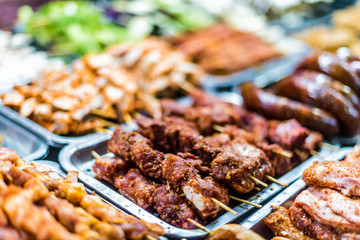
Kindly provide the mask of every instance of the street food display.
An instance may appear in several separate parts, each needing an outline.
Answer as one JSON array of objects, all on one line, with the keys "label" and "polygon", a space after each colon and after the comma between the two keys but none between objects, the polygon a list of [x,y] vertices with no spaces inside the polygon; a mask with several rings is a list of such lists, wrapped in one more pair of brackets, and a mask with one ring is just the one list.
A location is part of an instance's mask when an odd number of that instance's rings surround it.
[{"label": "street food display", "polygon": [[358,182],[360,147],[356,146],[352,152],[346,156],[345,160],[337,162],[333,161],[320,162],[316,163],[305,171],[303,175],[303,179],[308,187],[299,194],[293,202],[290,208],[280,207],[275,207],[275,211],[263,220],[269,228],[273,231],[276,236],[284,237],[288,239],[359,239],[359,225],[357,217],[359,209],[358,208],[359,186]]},{"label": "street food display", "polygon": [[269,90],[261,89],[250,83],[244,84],[241,89],[245,104],[249,109],[254,110],[270,118],[284,120],[295,118],[305,126],[318,131],[328,136],[333,136],[339,133],[345,136],[352,137],[358,135],[360,128],[360,111],[359,99],[360,89],[359,60],[356,56],[352,55],[349,49],[345,48],[340,48],[336,54],[325,52],[316,52],[303,60],[298,66],[294,73],[271,86]]},{"label": "street food display", "polygon": [[216,24],[207,28],[193,32],[185,33],[175,37],[172,40],[173,45],[178,49],[185,53],[190,59],[201,66],[207,72],[213,74],[228,74],[239,71],[246,68],[253,67],[265,61],[278,57],[282,55],[274,46],[253,33],[240,31],[235,29],[228,25],[224,24]]},{"label": "street food display", "polygon": [[1,178],[0,182],[1,214],[1,234],[4,239],[148,239],[148,237],[156,238],[163,233],[163,229],[158,225],[145,222],[122,212],[102,201],[100,197],[87,193],[83,185],[77,181],[77,176],[75,172],[69,172],[66,178],[62,177],[48,167],[36,163],[26,164],[14,151],[4,148],[0,148],[0,168]]},{"label": "street food display", "polygon": [[12,108],[17,111],[23,116],[31,119],[53,133],[60,135],[82,135],[93,132],[98,128],[112,126],[116,123],[126,121],[126,117],[136,111],[143,110],[155,116],[159,114],[159,107],[154,95],[162,91],[172,89],[179,90],[179,86],[185,82],[198,84],[202,71],[199,67],[187,61],[182,53],[170,48],[165,41],[155,38],[150,38],[138,44],[120,44],[110,47],[103,53],[88,55],[75,61],[72,65],[72,69],[63,68],[59,70],[44,70],[43,74],[35,79],[28,85],[15,86],[12,92],[2,95],[3,104]]},{"label": "street food display", "polygon": [[188,229],[197,228],[188,219],[203,224],[208,220],[216,218],[220,213],[223,205],[229,205],[229,190],[241,194],[249,193],[260,186],[267,186],[264,182],[287,172],[310,155],[313,150],[320,146],[323,139],[321,134],[309,130],[303,127],[294,119],[282,122],[276,121],[269,121],[254,113],[248,112],[239,106],[224,102],[210,96],[199,90],[193,90],[190,94],[194,101],[193,105],[185,107],[173,100],[165,99],[161,101],[163,116],[159,119],[141,116],[136,119],[139,130],[128,132],[121,126],[117,127],[108,143],[108,151],[114,154],[113,158],[97,156],[93,168],[97,178],[106,180],[114,185],[120,193],[141,207],[149,211],[156,211],[163,220],[177,227]]},{"label": "street food display", "polygon": [[[0,135],[0,239],[118,239],[151,240],[158,239],[263,240],[270,228],[274,240],[293,239],[360,239],[359,201],[360,193],[359,170],[360,147],[346,148],[358,142],[360,131],[360,83],[359,4],[332,13],[332,27],[327,17],[313,21],[327,26],[310,26],[295,20],[306,21],[316,15],[321,16],[350,3],[338,4],[334,1],[302,1],[286,4],[279,1],[245,1],[241,3],[192,0],[188,1],[134,0],[130,1],[65,1],[47,3],[38,8],[20,7],[18,21],[12,32],[0,31],[0,109],[2,129],[17,132],[10,138]],[[48,156],[50,161],[59,161],[58,170],[33,159]],[[254,216],[261,229],[247,228]],[[286,202],[276,203],[272,212],[269,203],[274,203],[286,195]],[[309,6],[325,7],[310,12]],[[299,182],[296,192],[287,191]],[[48,57],[59,56],[61,60]]]}]

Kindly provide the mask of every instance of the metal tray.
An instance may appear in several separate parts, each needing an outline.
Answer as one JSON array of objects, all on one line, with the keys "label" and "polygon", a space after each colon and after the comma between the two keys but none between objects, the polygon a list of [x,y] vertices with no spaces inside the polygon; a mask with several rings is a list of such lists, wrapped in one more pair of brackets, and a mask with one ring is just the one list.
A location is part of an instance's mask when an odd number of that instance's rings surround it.
[{"label": "metal tray", "polygon": [[[262,220],[269,215],[272,211],[272,206],[280,206],[289,207],[289,205],[296,197],[306,186],[305,182],[301,178],[292,184],[270,201],[260,209],[239,224],[248,229],[252,230],[263,236],[263,237],[267,239],[271,239],[274,235]],[[331,159],[326,159],[336,161],[344,159],[345,156],[354,149],[350,147],[345,147],[347,148],[342,148],[337,152],[331,155]]]},{"label": "metal tray", "polygon": [[[114,155],[107,153],[107,143],[110,138],[110,135],[104,135],[98,138],[90,140],[82,143],[69,145],[62,149],[59,155],[59,161],[62,168],[66,171],[79,171],[79,178],[88,188],[92,190],[114,205],[140,218],[153,223],[157,223],[163,226],[168,237],[179,238],[198,238],[205,237],[206,233],[201,230],[187,230],[175,227],[163,221],[159,218],[139,207],[118,193],[114,187],[104,181],[96,179],[92,167],[94,163],[94,159],[91,155],[91,151],[95,151],[101,155],[112,156]],[[233,201],[228,205],[237,212],[237,216],[227,212],[223,214],[205,226],[210,230],[214,230],[220,226],[230,222],[238,222],[244,219],[246,215],[257,209],[253,206]],[[269,200],[285,188],[273,183],[266,188],[257,193],[238,196],[255,203],[261,204]],[[321,160],[315,156],[310,158],[279,178],[279,181],[289,185],[302,176],[303,171],[315,162]],[[331,151],[327,149],[322,149],[319,151],[322,156],[326,156],[330,155]],[[329,157],[327,160],[331,160]]]},{"label": "metal tray", "polygon": [[20,126],[14,123],[8,119],[0,115],[0,136],[2,139],[0,146],[9,148],[16,151],[27,163],[33,160],[38,159],[47,155],[48,151],[48,145],[44,142],[24,129]]},{"label": "metal tray", "polygon": [[67,144],[76,143],[89,140],[90,139],[98,136],[100,134],[96,133],[89,134],[82,136],[76,136],[72,137],[68,136],[62,136],[54,134],[35,122],[29,119],[24,117],[17,112],[8,107],[4,106],[0,100],[0,115],[2,115],[26,129],[36,135],[43,139],[46,143],[54,147],[60,148]]}]

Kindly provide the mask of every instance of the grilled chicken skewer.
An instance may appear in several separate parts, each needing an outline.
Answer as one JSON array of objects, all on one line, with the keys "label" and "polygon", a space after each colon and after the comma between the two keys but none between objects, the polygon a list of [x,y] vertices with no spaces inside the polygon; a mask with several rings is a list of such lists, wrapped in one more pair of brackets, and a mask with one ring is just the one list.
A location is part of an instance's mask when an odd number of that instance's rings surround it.
[{"label": "grilled chicken skewer", "polygon": [[[11,194],[7,195],[9,200],[6,208],[10,215],[17,218],[12,222],[16,227],[25,228],[33,234],[39,234],[45,238],[53,238],[57,235],[59,239],[88,239],[88,237],[96,237],[97,232],[100,237],[105,237],[108,239],[144,239],[148,236],[158,237],[158,235],[163,235],[163,231],[161,227],[157,225],[144,222],[126,214],[103,202],[99,197],[87,194],[82,184],[75,182],[76,178],[69,172],[68,177],[64,179],[48,168],[36,163],[27,164],[14,152],[8,149],[0,148],[0,169],[1,175],[5,181],[10,186],[2,185],[2,194],[6,194],[7,190],[11,188]],[[57,224],[51,219],[52,215],[66,228],[77,234],[75,238],[69,234],[66,238],[64,231],[57,227]],[[26,213],[28,217],[15,217]],[[32,206],[33,202],[37,202],[36,206]],[[38,204],[45,204],[40,208]],[[85,237],[76,237],[81,234]],[[28,222],[32,217],[36,218]],[[51,226],[46,223],[53,223]],[[89,232],[86,230],[88,225]],[[39,220],[44,217],[43,221]],[[41,224],[36,227],[37,223]]]}]

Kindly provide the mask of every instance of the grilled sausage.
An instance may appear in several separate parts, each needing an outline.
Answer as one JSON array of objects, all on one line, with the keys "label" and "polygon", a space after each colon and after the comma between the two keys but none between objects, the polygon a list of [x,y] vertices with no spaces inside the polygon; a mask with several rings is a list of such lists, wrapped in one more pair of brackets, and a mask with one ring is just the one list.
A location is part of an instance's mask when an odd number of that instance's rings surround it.
[{"label": "grilled sausage", "polygon": [[338,119],[341,128],[346,136],[354,136],[359,132],[360,124],[360,115],[358,110],[349,99],[345,97],[339,92],[327,85],[323,84],[321,80],[316,80],[317,77],[322,77],[316,74],[305,74],[299,73],[290,76],[277,83],[274,89],[274,93],[295,100],[300,101],[327,111],[333,114]]},{"label": "grilled sausage", "polygon": [[323,52],[320,54],[316,53],[309,57],[304,60],[304,61],[300,63],[297,69],[308,69],[322,72],[340,81],[344,84],[347,85],[355,91],[360,96],[360,78],[357,72],[360,68],[360,67],[356,67],[358,61],[350,63],[340,58],[336,55],[328,52]]},{"label": "grilled sausage", "polygon": [[331,136],[337,134],[339,130],[338,122],[333,116],[333,115],[320,109],[311,107],[305,104],[283,97],[277,96],[270,92],[264,90],[255,86],[251,83],[246,83],[242,85],[241,91],[244,101],[245,106],[250,109],[257,111],[269,118],[281,120],[287,120],[293,118],[297,119],[302,125],[320,132],[327,136]]},{"label": "grilled sausage", "polygon": [[310,70],[299,70],[293,73],[302,77],[310,79],[319,84],[332,88],[343,95],[345,97],[352,102],[355,107],[360,110],[360,99],[354,91],[348,86],[336,80],[329,76],[322,73],[317,72]]}]

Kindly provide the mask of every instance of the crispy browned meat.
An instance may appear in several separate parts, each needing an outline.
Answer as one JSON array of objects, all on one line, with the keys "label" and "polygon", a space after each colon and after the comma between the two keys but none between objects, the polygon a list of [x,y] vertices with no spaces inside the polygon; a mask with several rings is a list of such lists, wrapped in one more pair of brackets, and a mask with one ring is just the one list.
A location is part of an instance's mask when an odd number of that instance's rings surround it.
[{"label": "crispy browned meat", "polygon": [[263,220],[269,228],[273,231],[276,236],[279,236],[284,237],[295,240],[310,240],[313,238],[311,238],[304,234],[305,233],[296,228],[290,217],[290,214],[288,209],[282,207],[278,207],[275,211],[265,218]]},{"label": "crispy browned meat", "polygon": [[156,178],[161,178],[161,173],[162,171],[160,165],[163,159],[163,154],[155,149],[154,151],[151,141],[140,134],[136,132],[131,132],[127,133],[122,127],[117,127],[108,144],[108,150],[113,153],[122,158],[126,161],[131,163],[135,163],[139,168],[141,172],[148,176]]},{"label": "crispy browned meat", "polygon": [[138,169],[131,169],[126,175],[118,177],[115,181],[114,185],[120,193],[128,198],[139,206],[145,209],[150,209],[151,205],[149,202],[149,198],[153,193],[155,186],[143,175],[141,173]]},{"label": "crispy browned meat", "polygon": [[157,211],[162,219],[167,222],[177,227],[188,229],[193,229],[198,228],[191,223],[186,219],[192,219],[195,221],[201,223],[197,216],[195,212],[190,207],[184,198],[180,197],[179,194],[170,189],[170,186],[163,185],[157,186],[149,200],[149,201]]},{"label": "crispy browned meat", "polygon": [[129,168],[129,167],[125,161],[119,158],[114,158],[103,157],[96,159],[94,165],[93,164],[93,169],[96,174],[97,177],[101,179],[105,179],[107,181],[111,183],[113,183],[116,178],[124,175],[128,172]]},{"label": "crispy browned meat", "polygon": [[226,74],[253,66],[263,61],[277,57],[281,55],[275,48],[254,34],[233,29],[229,26],[225,24],[216,24],[205,29],[194,32],[186,33],[177,37],[173,41],[174,45],[194,61],[200,64],[207,72],[215,74]]}]

